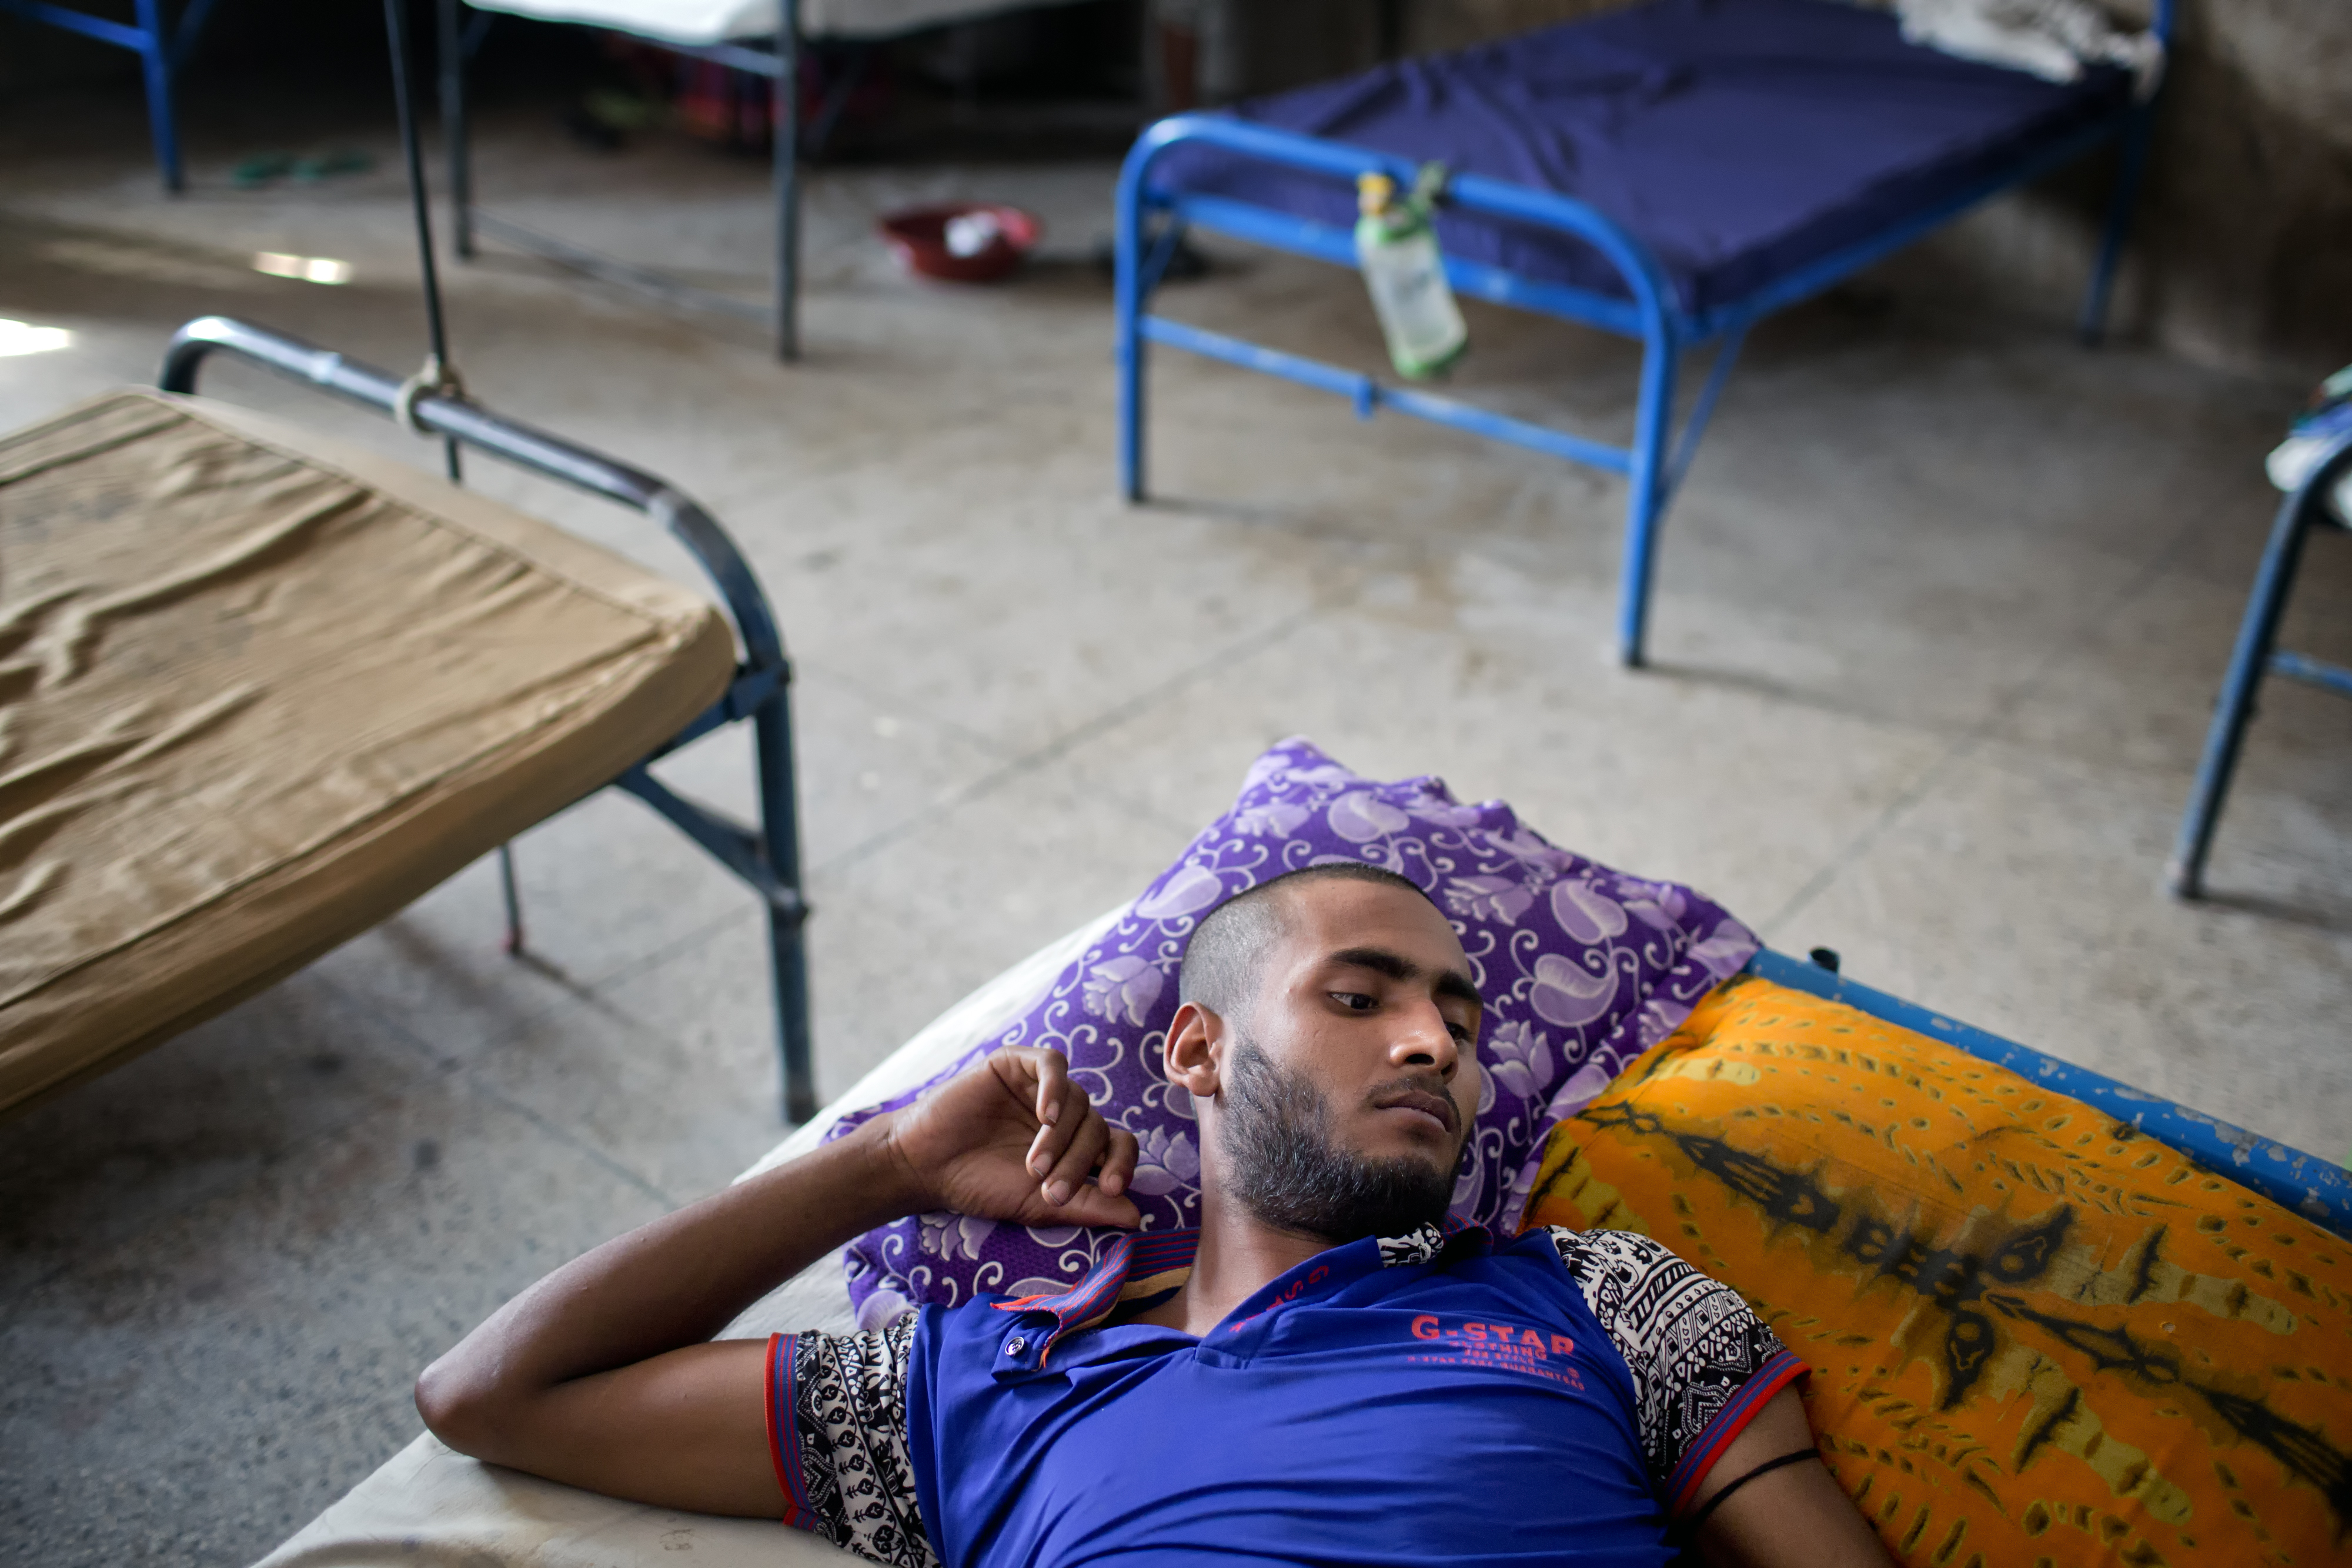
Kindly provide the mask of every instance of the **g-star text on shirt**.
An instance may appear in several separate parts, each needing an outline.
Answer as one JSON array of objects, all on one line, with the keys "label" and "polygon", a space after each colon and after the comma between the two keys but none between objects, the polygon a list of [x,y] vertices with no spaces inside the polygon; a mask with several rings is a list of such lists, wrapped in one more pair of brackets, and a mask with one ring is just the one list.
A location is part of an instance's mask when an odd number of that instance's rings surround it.
[{"label": "g-star text on shirt", "polygon": [[1436,1314],[1419,1314],[1411,1321],[1410,1331],[1414,1339],[1433,1343],[1435,1354],[1414,1354],[1406,1359],[1415,1364],[1478,1366],[1530,1374],[1581,1390],[1581,1375],[1570,1362],[1575,1347],[1571,1336],[1512,1323],[1459,1320],[1450,1325]]}]

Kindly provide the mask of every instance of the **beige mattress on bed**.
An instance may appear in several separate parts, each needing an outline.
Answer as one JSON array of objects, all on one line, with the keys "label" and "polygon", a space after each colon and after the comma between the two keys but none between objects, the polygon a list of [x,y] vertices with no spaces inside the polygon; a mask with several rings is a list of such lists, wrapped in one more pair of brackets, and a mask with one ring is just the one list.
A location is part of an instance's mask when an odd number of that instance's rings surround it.
[{"label": "beige mattress on bed", "polygon": [[718,698],[734,669],[733,638],[719,612],[693,593],[539,521],[400,464],[209,402],[125,390],[0,440],[0,1115],[94,1075],[262,988],[369,926],[506,839],[609,780]]}]

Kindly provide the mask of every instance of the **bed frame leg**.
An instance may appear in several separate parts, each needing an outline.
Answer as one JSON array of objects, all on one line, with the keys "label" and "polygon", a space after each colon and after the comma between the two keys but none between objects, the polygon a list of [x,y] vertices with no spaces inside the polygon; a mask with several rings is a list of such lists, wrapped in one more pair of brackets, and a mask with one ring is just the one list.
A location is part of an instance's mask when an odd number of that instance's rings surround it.
[{"label": "bed frame leg", "polygon": [[2100,248],[2084,298],[2078,324],[2078,335],[2084,347],[2096,347],[2104,340],[2112,288],[2129,233],[2143,177],[2152,127],[2153,102],[2134,107],[2119,143],[2119,162]]},{"label": "bed frame leg", "polygon": [[150,119],[151,136],[163,184],[166,192],[176,194],[184,191],[184,174],[176,125],[172,37],[164,26],[161,0],[137,0],[136,19],[146,39],[139,50]]},{"label": "bed frame leg", "polygon": [[1146,345],[1139,329],[1139,317],[1145,304],[1142,204],[1139,175],[1131,169],[1123,171],[1117,193],[1114,251],[1115,289],[1115,353],[1118,384],[1118,437],[1120,493],[1129,503],[1140,503],[1147,497],[1144,445]]},{"label": "bed frame leg", "polygon": [[2196,778],[2168,872],[2169,890],[2183,900],[2202,897],[2204,867],[2262,681],[2270,665],[2280,623],[2299,563],[2304,540],[2321,503],[2319,487],[2310,485],[2284,499],[2273,526],[2216,705]]},{"label": "bed frame leg", "polygon": [[525,937],[519,886],[511,841],[499,845],[498,852],[506,928],[502,949],[510,957],[521,956],[525,950]]},{"label": "bed frame leg", "polygon": [[776,883],[791,892],[793,903],[771,897],[768,911],[772,991],[779,1048],[783,1115],[788,1124],[800,1124],[816,1113],[817,1104],[813,1064],[808,979],[803,932],[808,908],[802,887],[794,763],[787,684],[780,684],[755,713],[753,724],[761,815],[762,849]]},{"label": "bed frame leg", "polygon": [[800,37],[797,0],[781,0],[776,41],[777,71],[772,102],[772,175],[776,209],[774,301],[775,344],[778,360],[790,362],[800,359],[798,317],[801,204],[802,193],[799,163],[800,79]]},{"label": "bed frame leg", "polygon": [[1657,533],[1671,495],[1667,484],[1667,444],[1671,434],[1679,347],[1669,339],[1651,335],[1645,346],[1635,437],[1630,452],[1628,513],[1621,574],[1618,649],[1621,664],[1637,669],[1646,663],[1645,638]]},{"label": "bed frame leg", "polygon": [[470,133],[465,81],[469,52],[461,18],[459,0],[438,0],[439,94],[442,128],[446,142],[452,214],[452,247],[457,258],[471,260],[476,253],[472,225],[472,202],[470,172]]}]

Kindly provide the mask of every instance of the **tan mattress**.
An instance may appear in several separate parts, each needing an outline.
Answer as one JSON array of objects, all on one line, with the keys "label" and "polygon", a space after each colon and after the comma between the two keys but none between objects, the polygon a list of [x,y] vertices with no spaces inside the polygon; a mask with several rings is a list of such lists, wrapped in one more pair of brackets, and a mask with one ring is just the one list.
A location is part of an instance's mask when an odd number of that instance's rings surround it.
[{"label": "tan mattress", "polygon": [[727,622],[698,596],[557,529],[407,466],[213,402],[126,390],[0,440],[0,1115],[94,1075],[270,983],[383,918],[494,846],[610,779],[685,725],[725,690],[735,659]]}]

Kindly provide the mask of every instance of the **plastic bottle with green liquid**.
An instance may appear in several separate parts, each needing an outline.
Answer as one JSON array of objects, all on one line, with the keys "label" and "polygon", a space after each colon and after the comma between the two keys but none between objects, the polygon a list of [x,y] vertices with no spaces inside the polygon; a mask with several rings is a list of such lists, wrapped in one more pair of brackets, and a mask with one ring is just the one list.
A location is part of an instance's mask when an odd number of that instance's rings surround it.
[{"label": "plastic bottle with green liquid", "polygon": [[1442,165],[1425,165],[1410,193],[1400,198],[1394,180],[1385,173],[1367,172],[1358,178],[1360,214],[1354,238],[1360,265],[1393,364],[1400,373],[1412,380],[1426,380],[1448,369],[1467,347],[1467,329],[1444,271],[1442,256],[1430,218],[1430,204],[1444,176]]}]

